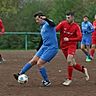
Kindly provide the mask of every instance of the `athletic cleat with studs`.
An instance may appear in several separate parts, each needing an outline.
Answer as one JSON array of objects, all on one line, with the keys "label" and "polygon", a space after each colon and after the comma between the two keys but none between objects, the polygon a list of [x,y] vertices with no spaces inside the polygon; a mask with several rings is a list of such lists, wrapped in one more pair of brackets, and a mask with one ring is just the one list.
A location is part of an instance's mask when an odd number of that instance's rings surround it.
[{"label": "athletic cleat with studs", "polygon": [[18,80],[19,74],[18,72],[17,74],[13,74],[14,78],[17,80]]},{"label": "athletic cleat with studs", "polygon": [[51,82],[49,81],[42,80],[43,87],[44,86],[46,86],[47,87],[51,85]]},{"label": "athletic cleat with studs", "polygon": [[90,56],[91,57],[86,56],[86,62],[88,62],[92,61],[92,57]]}]

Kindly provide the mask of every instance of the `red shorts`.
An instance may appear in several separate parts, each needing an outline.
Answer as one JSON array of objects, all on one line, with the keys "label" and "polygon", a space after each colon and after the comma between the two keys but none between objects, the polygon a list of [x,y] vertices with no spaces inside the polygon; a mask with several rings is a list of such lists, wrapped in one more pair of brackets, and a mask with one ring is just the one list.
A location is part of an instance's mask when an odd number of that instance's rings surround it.
[{"label": "red shorts", "polygon": [[92,38],[92,44],[95,44],[96,46],[96,37],[94,38]]},{"label": "red shorts", "polygon": [[68,47],[62,48],[61,48],[63,53],[67,59],[68,54],[74,55],[76,51],[77,46],[73,44],[74,45],[69,45]]}]

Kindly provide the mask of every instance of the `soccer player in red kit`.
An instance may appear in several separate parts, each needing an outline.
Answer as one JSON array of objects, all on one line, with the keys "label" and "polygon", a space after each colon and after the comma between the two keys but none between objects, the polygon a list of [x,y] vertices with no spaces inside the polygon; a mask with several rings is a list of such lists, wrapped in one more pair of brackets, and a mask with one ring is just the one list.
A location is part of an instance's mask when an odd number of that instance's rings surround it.
[{"label": "soccer player in red kit", "polygon": [[[4,34],[5,30],[4,26],[1,19],[0,20],[0,35]],[[3,60],[4,62],[4,57],[3,59],[0,53],[0,64]]]},{"label": "soccer player in red kit", "polygon": [[95,18],[94,22],[93,20],[94,32],[92,34],[92,44],[90,52],[91,57],[93,58],[94,56],[96,46],[96,14],[94,18]]},{"label": "soccer player in red kit", "polygon": [[63,21],[59,23],[56,27],[56,31],[60,31],[60,45],[61,49],[65,56],[68,64],[68,78],[64,81],[63,85],[70,85],[70,84],[72,81],[72,77],[73,69],[75,69],[83,73],[84,73],[84,74],[86,78],[84,79],[89,80],[89,76],[87,70],[84,66],[82,66],[79,64],[75,62],[75,60],[74,55],[76,50],[77,42],[81,40],[82,36],[80,28],[78,24],[74,22],[74,13],[72,12],[70,12],[66,14],[66,20]]}]

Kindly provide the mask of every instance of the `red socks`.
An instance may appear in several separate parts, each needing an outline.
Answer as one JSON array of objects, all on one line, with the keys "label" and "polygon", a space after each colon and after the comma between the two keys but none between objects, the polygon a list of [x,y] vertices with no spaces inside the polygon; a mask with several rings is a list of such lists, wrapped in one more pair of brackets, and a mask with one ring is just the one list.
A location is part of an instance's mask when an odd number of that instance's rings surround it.
[{"label": "red socks", "polygon": [[79,64],[75,64],[77,65],[74,65],[74,68],[79,71],[84,73],[83,67],[84,69],[84,67]]},{"label": "red socks", "polygon": [[72,80],[72,78],[73,68],[74,68],[79,71],[83,73],[84,73],[84,68],[83,70],[84,67],[79,64],[77,64],[73,66],[68,66],[68,79],[71,80]]},{"label": "red socks", "polygon": [[71,80],[72,80],[72,78],[73,66],[68,66],[68,79]]},{"label": "red socks", "polygon": [[94,49],[91,49],[90,54],[93,58],[95,51]]}]

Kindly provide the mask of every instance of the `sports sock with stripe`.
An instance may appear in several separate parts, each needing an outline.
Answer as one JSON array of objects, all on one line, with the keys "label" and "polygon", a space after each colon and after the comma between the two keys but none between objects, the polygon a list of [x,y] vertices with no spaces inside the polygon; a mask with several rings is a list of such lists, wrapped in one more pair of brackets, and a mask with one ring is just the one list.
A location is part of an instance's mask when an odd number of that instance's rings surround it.
[{"label": "sports sock with stripe", "polygon": [[19,74],[23,74],[27,71],[32,67],[32,64],[29,63],[25,64],[25,65],[21,70]]}]

